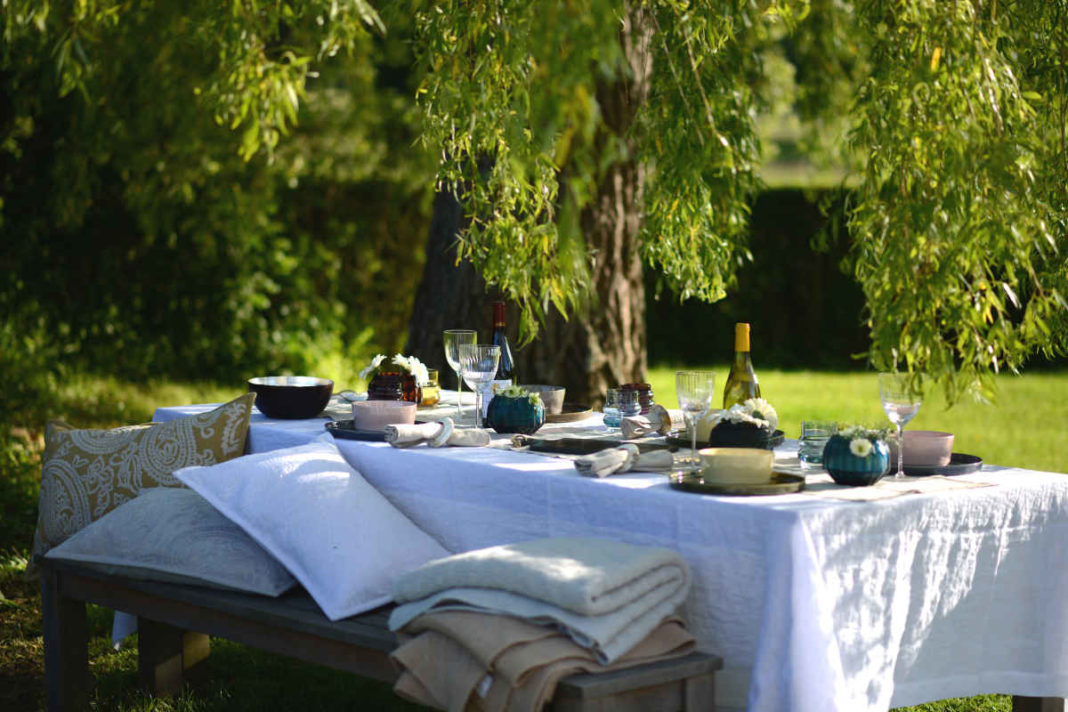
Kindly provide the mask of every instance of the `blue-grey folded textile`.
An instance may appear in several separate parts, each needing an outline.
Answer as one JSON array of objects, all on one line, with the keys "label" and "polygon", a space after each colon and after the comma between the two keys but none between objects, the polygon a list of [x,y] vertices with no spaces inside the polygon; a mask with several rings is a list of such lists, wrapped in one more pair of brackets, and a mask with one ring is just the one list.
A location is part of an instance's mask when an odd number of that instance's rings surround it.
[{"label": "blue-grey folded textile", "polygon": [[610,662],[628,651],[682,604],[689,590],[689,567],[676,552],[666,549],[636,546],[610,540],[586,538],[535,540],[470,552],[433,561],[396,580],[393,597],[400,604],[390,616],[390,629],[397,630],[419,615],[432,609],[471,610],[499,613],[557,627],[578,643],[593,650],[602,662]]}]

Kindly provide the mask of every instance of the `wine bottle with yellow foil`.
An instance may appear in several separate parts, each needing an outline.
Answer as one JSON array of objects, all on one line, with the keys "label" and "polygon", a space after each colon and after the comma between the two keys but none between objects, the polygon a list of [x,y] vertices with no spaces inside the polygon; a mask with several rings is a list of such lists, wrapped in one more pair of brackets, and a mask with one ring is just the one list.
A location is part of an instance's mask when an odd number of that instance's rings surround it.
[{"label": "wine bottle with yellow foil", "polygon": [[736,323],[735,328],[735,352],[729,375],[724,389],[723,408],[728,410],[732,405],[742,403],[750,398],[757,398],[761,395],[757,377],[752,364],[750,349],[750,323]]}]

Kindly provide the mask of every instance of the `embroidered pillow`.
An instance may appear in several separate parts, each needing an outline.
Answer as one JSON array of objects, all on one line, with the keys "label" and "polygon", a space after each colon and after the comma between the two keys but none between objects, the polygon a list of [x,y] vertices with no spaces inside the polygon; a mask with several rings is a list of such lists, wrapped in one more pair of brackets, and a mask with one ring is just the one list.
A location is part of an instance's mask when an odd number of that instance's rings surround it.
[{"label": "embroidered pillow", "polygon": [[277,596],[298,584],[285,568],[235,524],[221,514],[197,493],[187,488],[156,487],[149,489],[78,532],[47,553],[46,558],[81,562],[105,573],[133,578],[214,587]]},{"label": "embroidered pillow", "polygon": [[254,394],[248,393],[211,411],[164,423],[122,427],[110,430],[79,430],[57,420],[47,425],[42,468],[38,523],[35,534],[34,554],[41,555],[123,503],[136,497],[142,489],[154,487],[178,487],[182,485],[171,473],[186,466],[215,464],[243,455]]}]

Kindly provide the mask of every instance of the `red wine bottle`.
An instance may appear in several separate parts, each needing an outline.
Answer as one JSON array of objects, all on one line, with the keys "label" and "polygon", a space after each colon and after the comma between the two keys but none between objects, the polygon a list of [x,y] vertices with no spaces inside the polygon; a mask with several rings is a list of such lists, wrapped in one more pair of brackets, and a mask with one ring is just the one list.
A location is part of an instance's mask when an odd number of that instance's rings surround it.
[{"label": "red wine bottle", "polygon": [[505,302],[493,302],[493,327],[491,343],[500,347],[500,355],[497,372],[494,378],[494,384],[499,388],[510,386],[515,382],[515,375],[514,362],[505,329],[506,325],[505,318]]}]

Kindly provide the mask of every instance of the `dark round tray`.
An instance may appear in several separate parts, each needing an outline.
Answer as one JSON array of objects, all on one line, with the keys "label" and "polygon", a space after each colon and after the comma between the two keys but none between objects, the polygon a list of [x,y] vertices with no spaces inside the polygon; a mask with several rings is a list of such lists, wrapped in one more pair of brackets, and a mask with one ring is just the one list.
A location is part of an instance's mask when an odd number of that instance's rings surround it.
[{"label": "dark round tray", "polygon": [[[363,430],[354,428],[354,421],[350,419],[348,420],[332,421],[324,424],[324,428],[335,438],[365,441],[380,442],[385,442],[385,435],[384,431],[371,430]],[[422,424],[427,421],[416,420],[414,424]]]},{"label": "dark round tray", "polygon": [[[697,441],[697,448],[718,447],[750,447],[765,448],[765,442],[754,442],[752,438],[744,439],[733,439],[728,437],[715,439],[711,441]],[[766,442],[766,449],[772,449],[783,444],[785,435],[783,430],[775,430]],[[668,443],[682,447],[689,448],[691,443],[688,435],[676,437],[674,436],[666,438]]]},{"label": "dark round tray", "polygon": [[699,470],[669,474],[669,483],[672,488],[682,491],[694,493],[731,496],[762,496],[787,494],[799,492],[804,489],[805,476],[773,471],[771,481],[766,483],[724,483],[720,482],[706,483],[701,477]]},{"label": "dark round tray", "polygon": [[[976,456],[962,453],[952,453],[949,464],[942,466],[904,466],[904,475],[913,476],[928,476],[937,475],[952,476],[972,473],[980,470],[983,463],[982,459]],[[891,474],[896,472],[896,462],[891,468]]]}]

